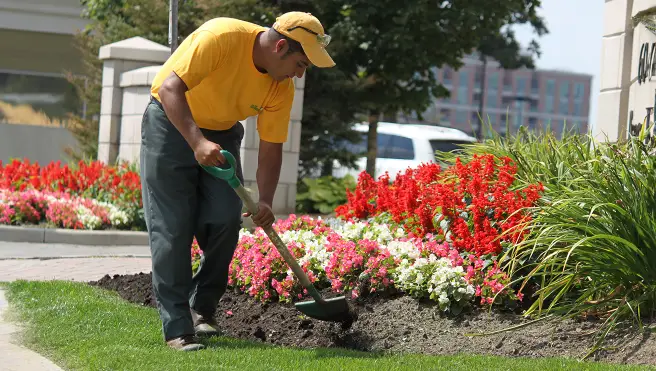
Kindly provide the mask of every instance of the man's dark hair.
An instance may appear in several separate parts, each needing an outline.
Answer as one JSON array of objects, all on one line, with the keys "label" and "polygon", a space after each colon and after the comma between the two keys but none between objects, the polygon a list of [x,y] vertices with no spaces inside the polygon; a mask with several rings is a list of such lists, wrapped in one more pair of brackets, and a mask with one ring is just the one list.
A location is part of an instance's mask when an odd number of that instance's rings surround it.
[{"label": "man's dark hair", "polygon": [[285,55],[284,57],[285,57],[296,52],[303,54],[301,55],[306,55],[300,43],[280,33],[276,30],[272,28],[271,27],[271,31],[280,39],[286,40],[289,46],[288,50]]}]

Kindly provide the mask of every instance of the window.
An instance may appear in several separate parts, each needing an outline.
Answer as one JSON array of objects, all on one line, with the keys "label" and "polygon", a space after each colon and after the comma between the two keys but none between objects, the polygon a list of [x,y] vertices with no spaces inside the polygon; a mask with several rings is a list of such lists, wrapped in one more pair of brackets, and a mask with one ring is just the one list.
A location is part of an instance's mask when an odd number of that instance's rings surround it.
[{"label": "window", "polygon": [[549,96],[553,97],[555,94],[555,80],[551,79],[550,79],[546,81],[546,95]]},{"label": "window", "polygon": [[514,124],[515,128],[519,128],[520,126],[524,124],[525,117],[519,117],[521,116],[519,112],[524,110],[523,103],[525,102],[521,101],[515,101],[514,104],[514,111],[518,113],[514,118]]},{"label": "window", "polygon": [[481,102],[481,100],[482,94],[479,92],[475,92],[473,96],[472,104],[478,107]]},{"label": "window", "polygon": [[480,87],[482,79],[482,72],[483,72],[482,68],[476,68],[475,73],[474,82],[476,87]]},{"label": "window", "polygon": [[453,73],[451,68],[447,67],[445,67],[443,71],[443,83],[446,85],[451,85],[452,81],[452,75]]},{"label": "window", "polygon": [[498,88],[499,76],[499,72],[491,72],[489,75],[487,86],[488,89],[496,91]]},{"label": "window", "polygon": [[569,84],[567,81],[563,81],[560,85],[559,98],[559,113],[565,115],[569,113]]},{"label": "window", "polygon": [[495,90],[495,92],[491,94],[491,93],[488,92],[485,102],[485,106],[489,108],[497,108],[498,106],[498,98]]},{"label": "window", "polygon": [[467,115],[466,111],[462,110],[457,110],[456,113],[456,125],[462,125],[467,123]]},{"label": "window", "polygon": [[463,105],[468,104],[469,98],[469,92],[467,88],[460,87],[458,88],[457,97],[457,103]]},{"label": "window", "polygon": [[582,108],[585,89],[584,84],[579,82],[574,84],[573,91],[573,114],[577,116],[583,116]]},{"label": "window", "polygon": [[409,160],[415,158],[414,151],[414,147],[412,139],[403,136],[383,134],[379,133],[378,136],[379,137],[378,144],[379,144],[378,151],[378,158],[399,159],[405,159]]},{"label": "window", "polygon": [[499,72],[491,72],[489,76],[486,88],[485,106],[490,108],[494,108],[498,107],[498,96]]},{"label": "window", "polygon": [[569,84],[567,81],[563,81],[560,85],[560,99],[567,99],[569,94]]},{"label": "window", "polygon": [[533,112],[537,112],[538,110],[538,101],[536,100],[531,100],[530,103],[530,110]]},{"label": "window", "polygon": [[531,84],[531,93],[534,94],[539,94],[539,80],[535,73],[532,75]]},{"label": "window", "polygon": [[[377,138],[377,158],[404,159],[415,159],[413,140],[406,137],[381,133],[378,133]],[[356,143],[352,143],[345,141],[341,141],[341,147],[350,153],[361,156],[366,156],[367,150],[367,143],[368,133],[360,133],[360,140]]]},{"label": "window", "polygon": [[463,71],[459,71],[459,86],[462,87],[468,87],[469,79],[468,71],[464,70]]},{"label": "window", "polygon": [[547,96],[545,99],[545,111],[549,113],[555,113],[554,98],[553,96]]},{"label": "window", "polygon": [[503,87],[504,91],[512,91],[512,75],[510,72],[506,71],[504,74],[503,81]]},{"label": "window", "polygon": [[585,87],[583,83],[575,83],[574,88],[574,93],[573,91],[574,97],[574,99],[583,99],[585,88]]},{"label": "window", "polygon": [[529,117],[528,121],[528,125],[529,129],[533,130],[537,129],[538,125],[538,119],[535,117]]},{"label": "window", "polygon": [[462,144],[468,144],[469,142],[460,141],[446,140],[442,140],[436,139],[434,140],[430,140],[430,142],[433,152],[438,152],[436,151],[445,152],[450,152],[459,151],[463,149]]},{"label": "window", "polygon": [[83,108],[74,86],[68,82],[64,76],[4,72],[0,72],[0,123],[21,124],[66,126],[68,113],[83,115]]},{"label": "window", "polygon": [[518,94],[526,94],[527,92],[527,81],[526,77],[518,77],[516,78],[517,90]]},{"label": "window", "polygon": [[451,114],[450,116],[451,110],[445,108],[441,108],[443,109],[440,109],[440,122],[445,123],[449,123],[451,119]]}]

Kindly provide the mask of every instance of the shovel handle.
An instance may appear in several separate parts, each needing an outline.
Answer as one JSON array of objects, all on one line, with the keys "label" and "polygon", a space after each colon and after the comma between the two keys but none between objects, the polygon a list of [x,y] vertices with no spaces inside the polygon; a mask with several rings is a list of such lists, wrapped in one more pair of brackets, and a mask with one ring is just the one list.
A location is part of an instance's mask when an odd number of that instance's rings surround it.
[{"label": "shovel handle", "polygon": [[[226,180],[244,203],[247,209],[252,215],[256,215],[259,211],[258,205],[253,200],[249,193],[243,186],[235,173],[235,157],[227,151],[221,149],[221,152],[228,161],[230,168],[226,169],[217,167],[207,166],[201,166],[210,174],[220,179]],[[302,284],[317,302],[325,302],[320,294],[312,284],[309,278],[291,254],[282,240],[273,228],[274,227],[270,225],[263,228],[268,237]]]},{"label": "shovel handle", "polygon": [[[273,228],[274,227],[270,225],[263,227],[263,229],[280,254],[298,278],[301,283],[308,291],[317,302],[323,302],[324,300],[311,282],[306,274],[289,251],[286,245]],[[240,184],[235,189],[236,192],[245,204],[248,210],[252,215],[256,215],[259,209],[256,203],[252,199],[248,191]]]}]

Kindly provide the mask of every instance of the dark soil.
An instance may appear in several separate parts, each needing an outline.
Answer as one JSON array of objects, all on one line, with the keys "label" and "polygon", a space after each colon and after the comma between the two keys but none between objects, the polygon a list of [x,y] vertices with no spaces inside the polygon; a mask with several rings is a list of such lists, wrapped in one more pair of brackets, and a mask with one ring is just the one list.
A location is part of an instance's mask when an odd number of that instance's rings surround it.
[{"label": "dark soil", "polygon": [[[591,320],[582,321],[568,320],[545,320],[518,329],[487,336],[465,336],[465,334],[491,332],[528,322],[518,314],[493,312],[477,309],[457,317],[448,317],[441,314],[438,307],[430,303],[421,303],[415,299],[403,296],[390,298],[368,297],[349,302],[359,318],[351,326],[305,318],[290,304],[271,303],[261,304],[248,296],[235,291],[228,291],[222,298],[216,313],[219,321],[226,336],[278,345],[309,348],[322,347],[338,347],[371,352],[419,353],[435,355],[460,353],[520,357],[564,357],[579,358],[585,355],[594,343],[594,337],[589,333],[601,324]],[[656,341],[648,329],[641,333],[628,330],[617,330],[609,335],[604,346],[606,350],[598,351],[587,359],[605,362],[656,365]],[[151,285],[151,274],[107,276],[89,284],[106,289],[117,291],[122,298],[135,304],[156,307]]]}]

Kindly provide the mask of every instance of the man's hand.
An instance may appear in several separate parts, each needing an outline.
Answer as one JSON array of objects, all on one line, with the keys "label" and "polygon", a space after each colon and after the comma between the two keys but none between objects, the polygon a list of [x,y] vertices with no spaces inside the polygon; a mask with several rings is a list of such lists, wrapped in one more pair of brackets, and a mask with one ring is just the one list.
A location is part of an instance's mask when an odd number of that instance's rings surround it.
[{"label": "man's hand", "polygon": [[[252,217],[252,219],[256,225],[260,227],[264,227],[271,226],[275,220],[274,214],[273,214],[271,206],[261,201],[258,204],[258,213]],[[243,214],[244,217],[248,217],[252,215],[249,211]]]},{"label": "man's hand", "polygon": [[212,142],[205,138],[201,138],[193,149],[196,160],[202,165],[209,166],[218,166],[226,161],[225,157],[220,153],[221,148],[217,143]]}]

